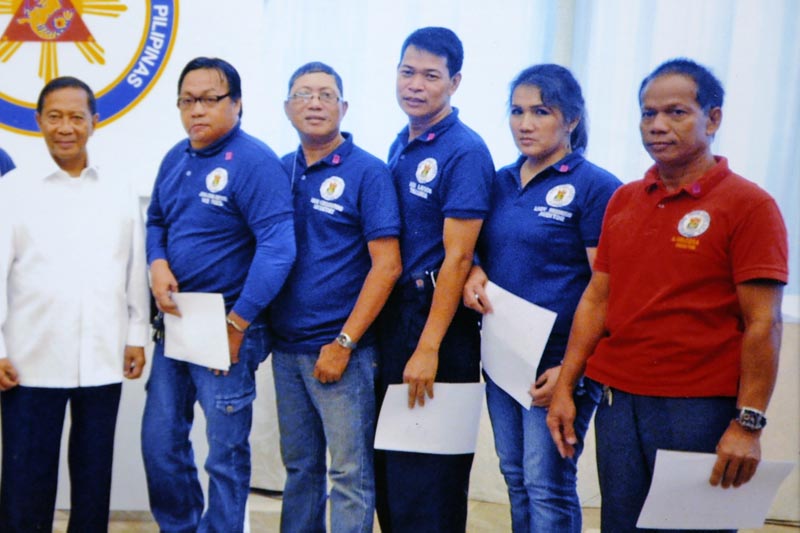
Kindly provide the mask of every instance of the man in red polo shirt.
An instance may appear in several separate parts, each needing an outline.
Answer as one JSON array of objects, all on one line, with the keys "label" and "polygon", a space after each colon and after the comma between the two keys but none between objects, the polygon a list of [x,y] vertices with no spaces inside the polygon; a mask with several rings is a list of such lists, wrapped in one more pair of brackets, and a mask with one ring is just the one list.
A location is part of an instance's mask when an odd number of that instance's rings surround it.
[{"label": "man in red polo shirt", "polygon": [[738,486],[752,479],[760,459],[760,433],[767,420],[764,415],[775,383],[781,335],[781,303],[783,286],[788,280],[788,249],[786,229],[775,201],[759,187],[730,171],[725,158],[713,155],[710,146],[722,120],[723,87],[707,68],[686,59],[673,59],[661,65],[643,81],[639,92],[642,141],[655,163],[642,180],[625,185],[617,191],[608,204],[591,281],[577,308],[561,373],[552,399],[547,422],[562,457],[573,454],[573,389],[582,374],[605,385],[605,396],[596,414],[598,468],[602,498],[602,531],[632,532],[649,489],[657,449],[717,453],[717,461],[710,475],[711,485]]}]

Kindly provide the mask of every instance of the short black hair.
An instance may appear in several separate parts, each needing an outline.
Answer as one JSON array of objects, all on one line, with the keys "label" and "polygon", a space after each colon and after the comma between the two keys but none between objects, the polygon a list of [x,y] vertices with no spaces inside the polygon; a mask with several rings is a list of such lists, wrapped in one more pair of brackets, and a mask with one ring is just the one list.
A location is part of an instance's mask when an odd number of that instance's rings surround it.
[{"label": "short black hair", "polygon": [[639,101],[641,105],[643,92],[648,84],[655,79],[662,76],[672,74],[684,75],[692,79],[697,87],[696,100],[706,114],[710,109],[717,107],[722,108],[724,97],[724,90],[721,83],[708,68],[688,58],[675,58],[666,61],[660,65],[642,81],[639,91]]},{"label": "short black hair", "polygon": [[522,85],[537,87],[540,92],[542,103],[549,107],[559,109],[566,123],[570,123],[577,119],[578,121],[570,136],[570,142],[572,149],[585,149],[588,143],[585,106],[580,85],[569,70],[562,66],[554,64],[538,64],[525,69],[510,83],[509,104],[516,88]]},{"label": "short black hair", "polygon": [[318,61],[314,61],[305,64],[298,68],[292,75],[289,80],[288,87],[288,91],[290,91],[296,80],[303,75],[313,73],[322,73],[331,75],[334,79],[341,96],[343,96],[343,85],[341,77],[333,68],[326,64]]},{"label": "short black hair", "polygon": [[[180,74],[178,82],[178,93],[180,93],[183,81],[187,74],[195,70],[208,69],[215,70],[223,76],[228,85],[229,96],[233,102],[241,101],[242,92],[241,87],[241,79],[239,73],[231,64],[221,58],[198,57],[189,61],[183,69]],[[239,117],[242,113],[241,108],[240,108]]]},{"label": "short black hair", "polygon": [[91,88],[84,82],[77,78],[69,76],[65,76],[55,78],[48,82],[41,90],[37,101],[37,105],[36,109],[37,113],[41,114],[44,104],[45,98],[51,93],[57,90],[67,88],[73,88],[82,89],[87,95],[87,99],[88,105],[91,115],[95,115],[97,112],[96,98]]},{"label": "short black hair", "polygon": [[441,57],[445,57],[450,77],[460,72],[462,67],[464,54],[461,40],[458,37],[452,30],[442,27],[426,27],[417,30],[410,34],[403,43],[401,50],[401,61],[406,50],[410,45],[420,49]]}]

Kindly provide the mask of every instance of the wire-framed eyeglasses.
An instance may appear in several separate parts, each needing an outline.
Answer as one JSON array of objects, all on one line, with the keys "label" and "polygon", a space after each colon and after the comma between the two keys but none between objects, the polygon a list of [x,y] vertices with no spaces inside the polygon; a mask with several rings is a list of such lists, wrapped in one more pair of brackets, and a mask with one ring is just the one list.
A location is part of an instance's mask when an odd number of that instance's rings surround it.
[{"label": "wire-framed eyeglasses", "polygon": [[334,104],[340,101],[340,97],[335,93],[328,91],[322,91],[318,93],[306,92],[297,92],[288,96],[288,101],[298,104],[307,104],[311,102],[315,96],[320,102],[326,104]]}]

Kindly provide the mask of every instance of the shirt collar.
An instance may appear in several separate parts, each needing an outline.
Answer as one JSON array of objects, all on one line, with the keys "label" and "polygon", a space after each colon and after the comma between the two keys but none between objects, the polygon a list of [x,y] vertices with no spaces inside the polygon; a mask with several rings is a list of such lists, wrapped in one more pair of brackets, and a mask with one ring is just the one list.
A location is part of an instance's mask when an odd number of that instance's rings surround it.
[{"label": "shirt collar", "polygon": [[[710,191],[727,176],[730,172],[727,158],[720,156],[713,156],[717,163],[696,180],[689,184],[682,186],[680,190],[674,193],[674,196],[683,192],[699,199]],[[666,190],[658,172],[657,166],[653,165],[646,173],[644,179],[644,185],[646,192],[651,193],[659,189]]]},{"label": "shirt collar", "polygon": [[[433,141],[444,132],[455,124],[458,120],[459,109],[453,106],[451,112],[446,117],[435,124],[423,133],[412,140],[411,142],[418,142],[428,143]],[[407,124],[398,135],[398,137],[405,146],[411,143],[408,141],[409,131],[409,127]]]},{"label": "shirt collar", "polygon": [[[43,176],[43,181],[50,181],[62,179],[75,179],[57,165],[52,172]],[[84,179],[90,179],[96,181],[98,180],[100,175],[98,166],[89,164],[81,172],[79,178]]]},{"label": "shirt collar", "polygon": [[[577,150],[568,154],[563,158],[549,167],[556,174],[565,174],[571,171],[585,161],[583,149],[577,149]],[[527,156],[521,155],[517,160],[515,164],[514,169],[517,178],[519,178],[522,166],[527,159]]]},{"label": "shirt collar", "polygon": [[[346,158],[352,153],[354,144],[352,134],[347,132],[340,132],[345,140],[329,154],[314,165],[324,164],[330,166],[337,166],[343,163]],[[307,168],[302,145],[299,145],[296,151],[296,163],[303,169]]]},{"label": "shirt collar", "polygon": [[213,143],[201,149],[197,150],[191,147],[189,140],[187,138],[187,146],[186,151],[191,154],[195,154],[201,157],[210,157],[219,153],[230,142],[233,137],[237,135],[240,130],[241,121],[237,121],[236,125],[224,135]]}]

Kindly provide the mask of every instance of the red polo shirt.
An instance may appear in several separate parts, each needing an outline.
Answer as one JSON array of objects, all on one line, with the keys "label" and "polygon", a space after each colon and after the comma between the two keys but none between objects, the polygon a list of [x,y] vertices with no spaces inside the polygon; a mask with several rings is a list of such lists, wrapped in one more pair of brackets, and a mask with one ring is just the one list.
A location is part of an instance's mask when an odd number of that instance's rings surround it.
[{"label": "red polo shirt", "polygon": [[600,341],[588,362],[586,374],[597,381],[634,394],[674,397],[736,396],[739,380],[743,321],[736,293],[736,284],[760,278],[786,283],[788,279],[788,245],[785,225],[775,201],[755,184],[730,171],[725,158],[717,157],[717,164],[696,181],[676,192],[669,194],[660,180],[655,166],[648,170],[643,180],[627,184],[618,190],[608,203],[594,269],[609,274],[610,286],[606,324],[609,334]]}]

